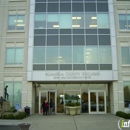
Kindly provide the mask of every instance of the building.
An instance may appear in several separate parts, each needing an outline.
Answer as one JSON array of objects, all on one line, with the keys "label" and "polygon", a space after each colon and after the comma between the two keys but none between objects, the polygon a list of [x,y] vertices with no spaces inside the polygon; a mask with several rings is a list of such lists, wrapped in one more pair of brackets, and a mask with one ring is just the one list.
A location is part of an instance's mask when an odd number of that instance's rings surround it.
[{"label": "building", "polygon": [[0,95],[4,96],[4,90],[5,86],[8,86],[9,101],[13,107],[18,103],[23,110],[26,105],[30,107],[31,113],[40,113],[41,105],[46,98],[49,102],[52,98],[54,105],[53,113],[63,113],[65,103],[69,101],[76,102],[80,102],[82,107],[82,113],[97,114],[114,113],[115,114],[117,110],[129,112],[130,94],[130,15],[130,1],[124,0],[5,0],[0,0],[0,18],[2,18],[0,22],[0,46],[1,52],[0,58],[2,62],[0,64],[0,72],[1,74],[0,79],[1,85],[0,90]]}]

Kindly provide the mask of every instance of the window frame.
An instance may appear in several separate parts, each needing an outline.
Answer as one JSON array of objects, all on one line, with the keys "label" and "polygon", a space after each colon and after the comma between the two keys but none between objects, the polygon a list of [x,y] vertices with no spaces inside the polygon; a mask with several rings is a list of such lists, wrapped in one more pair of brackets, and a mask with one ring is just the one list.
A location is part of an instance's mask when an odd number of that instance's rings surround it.
[{"label": "window frame", "polygon": [[[24,48],[22,47],[6,47],[6,53],[5,57],[6,55],[5,60],[5,65],[23,65],[24,57]],[[13,63],[8,63],[7,60],[7,50],[10,49],[14,49],[14,58],[13,56],[14,60]],[[16,52],[17,49],[22,49],[22,54],[23,52],[22,57],[22,61],[21,59],[22,63],[16,63],[16,55],[17,57]]]},{"label": "window frame", "polygon": [[[25,14],[19,14],[15,13],[17,14],[8,14],[8,22],[7,30],[10,31],[24,31],[26,27],[25,26],[25,21],[26,23],[25,18]],[[24,24],[23,29],[18,29],[17,24],[19,22],[15,22],[15,29],[9,29],[10,24],[9,23],[10,22],[9,19],[10,16],[15,16],[16,17],[16,21],[20,19],[17,18],[20,16],[24,16],[23,23]]]},{"label": "window frame", "polygon": [[[128,22],[127,15],[130,15],[130,14],[124,13],[119,13],[118,16],[118,27],[120,31],[130,31],[130,28],[128,28],[128,24],[129,26]],[[125,21],[127,25],[127,28],[123,29],[120,29],[120,22],[119,21],[120,19],[119,15],[125,15]]]},{"label": "window frame", "polygon": [[122,60],[123,62],[122,52],[122,48],[128,48],[129,52],[128,51],[129,55],[129,59],[130,57],[130,46],[121,46],[121,65],[126,65],[130,66],[130,62],[129,64],[123,64],[123,63]]}]

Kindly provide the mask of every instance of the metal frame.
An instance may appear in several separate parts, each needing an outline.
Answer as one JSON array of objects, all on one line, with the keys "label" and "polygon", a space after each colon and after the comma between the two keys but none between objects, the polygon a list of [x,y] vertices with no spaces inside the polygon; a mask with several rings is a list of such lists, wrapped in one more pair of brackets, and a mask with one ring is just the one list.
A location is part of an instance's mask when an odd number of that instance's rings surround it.
[{"label": "metal frame", "polygon": [[[39,114],[42,114],[40,112],[41,108],[41,104],[42,106],[41,101],[41,94],[42,92],[46,94],[46,97],[47,101],[50,101],[50,96],[50,92],[54,92],[55,94],[55,106],[54,104],[55,110],[55,114],[57,114],[57,91],[55,90],[40,90],[39,93]],[[49,96],[47,95],[49,94]],[[47,98],[49,97],[49,99]],[[48,93],[48,92],[49,92],[49,93]]]},{"label": "metal frame", "polygon": [[[88,96],[90,97],[88,97],[89,101],[89,114],[105,114],[106,112],[106,106],[107,108],[106,103],[106,91],[104,90],[89,90],[88,94],[89,92]],[[98,94],[99,92],[103,92],[104,94],[104,100],[105,110],[102,112],[100,112],[98,107],[99,105],[98,98]],[[91,107],[90,102],[91,104],[90,94],[91,92],[95,92],[96,94],[96,106],[97,110],[95,112],[91,112],[91,110],[90,105]]]}]

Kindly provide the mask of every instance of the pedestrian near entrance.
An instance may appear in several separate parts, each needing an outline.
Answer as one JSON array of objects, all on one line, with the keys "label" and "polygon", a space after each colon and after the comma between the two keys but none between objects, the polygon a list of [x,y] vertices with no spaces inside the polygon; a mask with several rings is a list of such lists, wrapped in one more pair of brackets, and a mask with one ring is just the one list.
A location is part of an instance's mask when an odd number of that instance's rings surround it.
[{"label": "pedestrian near entrance", "polygon": [[45,113],[47,117],[48,109],[48,103],[46,99],[42,106],[43,108],[43,116]]},{"label": "pedestrian near entrance", "polygon": [[51,98],[50,103],[50,115],[52,115],[53,104],[53,100]]}]

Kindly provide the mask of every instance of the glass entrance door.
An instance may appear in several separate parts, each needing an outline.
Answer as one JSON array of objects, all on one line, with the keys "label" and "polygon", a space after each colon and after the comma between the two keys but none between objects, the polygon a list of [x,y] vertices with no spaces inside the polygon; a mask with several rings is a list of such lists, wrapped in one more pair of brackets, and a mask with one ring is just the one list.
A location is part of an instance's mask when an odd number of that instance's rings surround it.
[{"label": "glass entrance door", "polygon": [[98,113],[102,114],[101,113],[103,114],[106,113],[106,92],[104,91],[89,91],[89,113],[93,114],[91,113],[95,114]]},{"label": "glass entrance door", "polygon": [[[49,103],[52,98],[53,101],[53,105],[52,114],[56,114],[57,110],[57,106],[56,102],[57,102],[56,94],[56,90],[47,90],[43,91],[39,91],[39,115],[41,112],[41,108],[42,104],[46,99],[48,103]],[[48,112],[50,113],[50,107]]]}]

